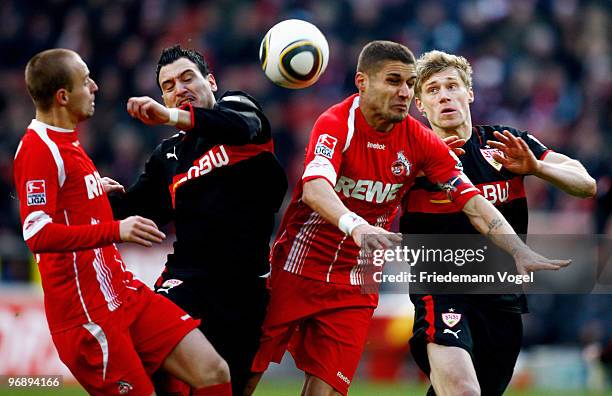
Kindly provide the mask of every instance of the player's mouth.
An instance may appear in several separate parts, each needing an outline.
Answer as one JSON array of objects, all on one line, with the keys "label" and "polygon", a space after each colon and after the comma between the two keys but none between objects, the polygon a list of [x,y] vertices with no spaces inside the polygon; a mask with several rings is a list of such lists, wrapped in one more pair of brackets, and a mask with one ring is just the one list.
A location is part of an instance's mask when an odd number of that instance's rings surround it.
[{"label": "player's mouth", "polygon": [[188,97],[180,99],[177,103],[176,106],[176,107],[180,107],[188,103],[192,103],[194,101],[193,98],[189,97]]},{"label": "player's mouth", "polygon": [[405,112],[408,110],[408,106],[405,104],[396,104],[391,106],[392,108],[393,109],[400,112]]},{"label": "player's mouth", "polygon": [[456,114],[457,112],[457,110],[453,108],[449,107],[447,107],[441,109],[440,114],[444,116],[451,116]]}]

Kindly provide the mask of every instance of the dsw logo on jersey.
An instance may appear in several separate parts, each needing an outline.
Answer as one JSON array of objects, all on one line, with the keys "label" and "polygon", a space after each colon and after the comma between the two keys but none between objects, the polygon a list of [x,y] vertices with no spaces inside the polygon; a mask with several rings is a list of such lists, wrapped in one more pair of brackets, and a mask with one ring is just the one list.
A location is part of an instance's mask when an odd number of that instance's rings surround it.
[{"label": "dsw logo on jersey", "polygon": [[335,191],[342,194],[346,197],[349,197],[369,202],[383,203],[391,201],[396,198],[396,194],[404,184],[399,184],[383,183],[379,181],[367,180],[360,180],[356,181],[342,175],[337,182],[335,187]]},{"label": "dsw logo on jersey", "polygon": [[485,198],[493,204],[507,202],[509,195],[509,182],[505,181],[502,181],[491,184],[479,185]]},{"label": "dsw logo on jersey", "polygon": [[186,173],[179,177],[175,177],[173,184],[170,187],[171,194],[174,202],[174,194],[177,188],[189,180],[200,177],[209,173],[214,169],[222,167],[228,164],[230,160],[225,148],[222,144],[214,147],[208,151],[196,161],[194,161],[194,165],[188,169]]},{"label": "dsw logo on jersey", "polygon": [[86,186],[88,198],[90,200],[101,196],[103,193],[103,186],[99,174],[96,170],[93,174],[89,174],[84,176],[84,181]]},{"label": "dsw logo on jersey", "polygon": [[190,168],[187,173],[187,180],[204,175],[210,172],[212,169],[221,167],[229,163],[229,157],[227,154],[224,146],[220,145],[212,148],[206,153],[197,161],[195,165]]}]

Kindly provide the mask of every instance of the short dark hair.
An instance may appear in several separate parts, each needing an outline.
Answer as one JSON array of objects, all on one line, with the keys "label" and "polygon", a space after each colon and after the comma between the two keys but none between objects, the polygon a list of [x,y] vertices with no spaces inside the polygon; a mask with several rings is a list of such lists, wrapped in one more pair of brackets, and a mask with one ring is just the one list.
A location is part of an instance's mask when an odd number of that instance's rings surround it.
[{"label": "short dark hair", "polygon": [[363,48],[359,56],[357,67],[357,72],[362,72],[368,74],[373,74],[377,72],[381,63],[387,61],[399,61],[408,64],[416,64],[415,58],[412,52],[404,45],[390,41],[377,40],[369,43]]},{"label": "short dark hair", "polygon": [[163,66],[170,64],[181,58],[186,58],[196,64],[198,68],[204,77],[210,74],[210,68],[203,55],[197,51],[193,49],[184,48],[177,44],[175,46],[169,47],[163,49],[158,62],[156,72],[156,81],[160,90],[159,77],[160,71]]},{"label": "short dark hair", "polygon": [[37,109],[44,111],[48,111],[51,107],[53,103],[55,93],[62,88],[72,91],[73,87],[73,80],[72,71],[66,65],[66,60],[71,56],[79,55],[68,49],[57,48],[43,51],[33,56],[28,62],[25,69],[25,81],[28,92]]}]

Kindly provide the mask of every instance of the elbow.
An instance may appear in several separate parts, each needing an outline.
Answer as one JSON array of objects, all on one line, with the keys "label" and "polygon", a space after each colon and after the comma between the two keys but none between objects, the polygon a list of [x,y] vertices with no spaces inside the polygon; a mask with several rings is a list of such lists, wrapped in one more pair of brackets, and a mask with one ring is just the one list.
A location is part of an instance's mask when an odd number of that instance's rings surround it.
[{"label": "elbow", "polygon": [[28,247],[33,254],[35,254],[46,253],[45,248],[38,237],[34,236],[25,241]]},{"label": "elbow", "polygon": [[311,208],[312,208],[312,206],[315,201],[314,194],[311,188],[310,189],[307,182],[304,186],[302,194],[302,202]]},{"label": "elbow", "polygon": [[588,178],[590,179],[587,184],[587,188],[585,189],[583,198],[593,198],[596,196],[597,192],[597,185],[596,181],[592,178]]},{"label": "elbow", "polygon": [[584,182],[580,189],[576,189],[572,195],[576,196],[576,197],[585,199],[590,198],[594,198],[597,193],[597,185],[596,181],[592,178],[588,177]]}]

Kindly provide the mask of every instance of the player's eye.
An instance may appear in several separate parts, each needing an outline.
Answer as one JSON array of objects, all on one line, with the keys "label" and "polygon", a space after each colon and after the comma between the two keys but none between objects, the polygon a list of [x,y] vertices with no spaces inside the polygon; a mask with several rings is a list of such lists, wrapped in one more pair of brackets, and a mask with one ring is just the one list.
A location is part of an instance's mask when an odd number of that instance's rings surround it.
[{"label": "player's eye", "polygon": [[436,87],[431,87],[427,89],[427,92],[430,94],[437,94],[438,92],[438,88]]}]

